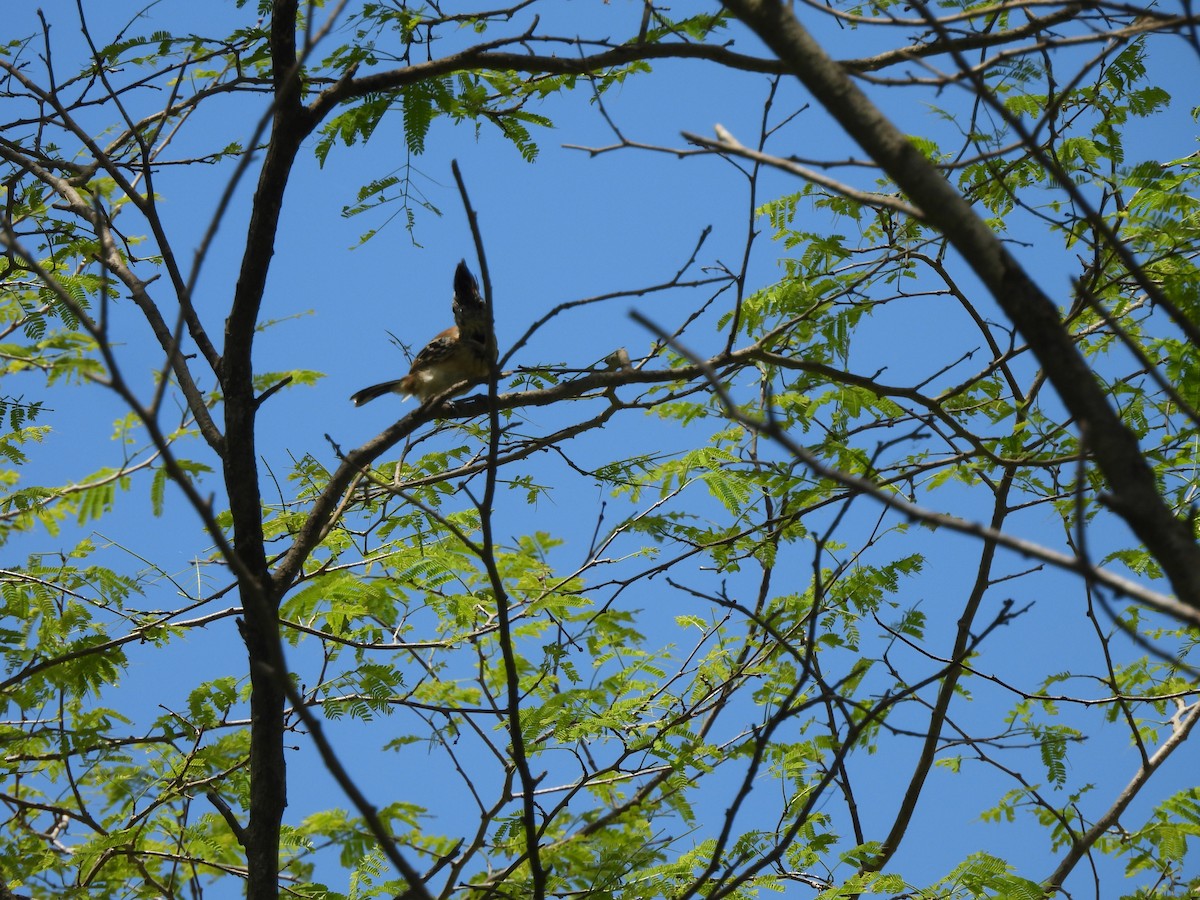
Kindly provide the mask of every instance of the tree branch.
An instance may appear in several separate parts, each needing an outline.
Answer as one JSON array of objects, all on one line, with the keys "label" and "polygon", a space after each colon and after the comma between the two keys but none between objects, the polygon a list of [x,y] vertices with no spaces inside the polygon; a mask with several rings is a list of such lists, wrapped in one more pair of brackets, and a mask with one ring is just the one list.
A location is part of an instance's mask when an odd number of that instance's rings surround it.
[{"label": "tree branch", "polygon": [[1194,610],[1186,620],[1196,622],[1200,612],[1200,552],[1187,523],[1177,518],[1159,494],[1153,471],[1142,454],[1134,433],[1123,424],[1062,322],[1055,304],[1036,284],[964,198],[858,88],[803,27],[784,4],[770,0],[723,0],[724,5],[757,33],[847,131],[925,213],[928,221],[940,230],[974,270],[1029,345],[1073,417],[1087,433],[1088,442],[1113,494],[1109,502],[1160,563],[1181,601]]},{"label": "tree branch", "polygon": [[1138,584],[1122,577],[1088,565],[1087,561],[1058,552],[973,522],[923,508],[881,488],[870,481],[827,466],[805,448],[797,443],[772,420],[763,421],[745,414],[730,397],[711,362],[704,362],[644,316],[634,311],[632,318],[657,335],[679,353],[692,361],[705,375],[731,419],[777,442],[812,470],[818,477],[827,478],[855,491],[864,493],[909,518],[992,541],[1022,554],[1080,574],[1188,624],[1200,626],[1200,611],[1169,597],[1150,591]]}]

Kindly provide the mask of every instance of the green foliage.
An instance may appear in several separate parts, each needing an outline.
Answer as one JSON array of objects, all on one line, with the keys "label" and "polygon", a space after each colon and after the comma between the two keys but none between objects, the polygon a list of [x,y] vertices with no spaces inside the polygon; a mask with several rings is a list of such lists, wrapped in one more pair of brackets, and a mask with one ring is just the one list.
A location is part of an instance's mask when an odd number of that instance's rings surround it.
[{"label": "green foliage", "polygon": [[[1200,798],[1195,788],[1177,792],[1163,800],[1151,813],[1144,823],[1134,827],[1125,826],[1118,835],[1104,838],[1103,850],[1124,858],[1126,876],[1132,878],[1142,873],[1154,873],[1159,887],[1158,896],[1184,896],[1195,887],[1195,880],[1186,867],[1188,844],[1200,837]],[[1142,898],[1150,895],[1140,891],[1127,896]]]},{"label": "green foliage", "polygon": [[971,855],[934,886],[941,887],[951,892],[951,896],[975,898],[992,897],[1012,898],[1016,900],[1042,900],[1046,895],[1042,887],[1036,883],[1015,875],[1011,866],[1004,861],[985,853],[977,853]]},{"label": "green foliage", "polygon": [[[237,166],[246,135],[215,126],[227,97],[266,99],[276,73],[268,23],[244,21],[220,37],[125,30],[58,85],[70,111],[28,91],[24,44],[6,45],[8,100],[28,107],[4,138],[3,215],[28,251],[3,253],[0,537],[16,561],[0,570],[5,879],[51,896],[157,897],[236,889],[252,814],[250,739],[256,678],[283,677],[298,693],[282,714],[288,760],[312,741],[293,701],[311,711],[335,747],[362,750],[348,765],[398,847],[430,875],[430,890],[502,897],[758,897],[804,889],[816,896],[1045,897],[1045,860],[980,850],[958,861],[903,817],[909,792],[942,833],[981,824],[982,847],[1008,827],[1028,828],[1061,860],[1113,806],[1118,791],[1088,768],[1110,752],[1137,775],[1195,716],[1194,636],[1137,606],[1117,609],[1112,580],[1047,570],[1057,553],[1154,585],[1163,565],[1116,522],[1085,426],[1066,415],[1025,346],[929,222],[897,212],[897,187],[863,166],[827,163],[854,191],[753,182],[751,236],[733,257],[760,255],[759,228],[780,262],[770,277],[731,271],[723,249],[701,259],[708,294],[673,327],[716,361],[702,378],[684,349],[664,346],[630,367],[582,369],[570,330],[550,361],[518,358],[491,458],[491,418],[429,417],[373,463],[343,447],[272,441],[263,421],[323,376],[307,368],[253,371],[241,387],[263,404],[249,462],[265,499],[235,524],[227,411],[229,361],[206,358],[192,315],[217,335],[229,310],[187,307],[180,251],[159,234],[174,169]],[[1151,464],[1162,499],[1182,516],[1195,503],[1200,364],[1186,324],[1200,322],[1200,194],[1194,153],[1142,159],[1129,133],[1170,113],[1172,97],[1154,81],[1149,20],[1106,9],[1133,28],[1068,77],[1048,31],[1036,54],[1011,35],[977,66],[997,105],[966,109],[944,92],[911,147],[934,163],[1016,248],[1062,262],[1062,322]],[[509,145],[534,164],[562,99],[614,105],[661,51],[738,63],[745,37],[728,10],[597,9],[616,37],[554,36],[524,8],[488,12],[373,1],[354,6],[301,62],[299,94],[319,167],[354,166],[365,143],[386,141],[400,157],[383,173],[361,170],[344,215],[400,214],[415,238],[418,211],[440,212],[418,185],[417,157],[437,155],[451,128]],[[364,818],[295,778],[279,844],[287,891],[305,897],[396,897],[405,891]],[[1122,865],[1134,896],[1193,894],[1200,793],[1174,787],[1094,837],[1089,852]],[[287,671],[246,670],[250,603],[274,602]],[[70,401],[129,386],[111,433],[95,444],[74,433]],[[1013,24],[1012,9],[948,7],[955,33],[982,43]],[[569,390],[580,376],[592,386],[547,409],[521,405],[520,391]],[[1102,20],[1081,6],[1055,28],[1090,43]],[[169,559],[145,559],[139,533],[151,528],[178,540]],[[176,326],[184,340],[149,361],[128,351]],[[835,3],[852,30],[900,9]],[[767,152],[801,152],[764,108]],[[577,75],[561,60],[594,54],[617,61]],[[57,441],[80,446],[63,466],[42,465]],[[244,568],[258,558],[276,576],[255,584]],[[680,272],[671,299],[698,289]]]}]

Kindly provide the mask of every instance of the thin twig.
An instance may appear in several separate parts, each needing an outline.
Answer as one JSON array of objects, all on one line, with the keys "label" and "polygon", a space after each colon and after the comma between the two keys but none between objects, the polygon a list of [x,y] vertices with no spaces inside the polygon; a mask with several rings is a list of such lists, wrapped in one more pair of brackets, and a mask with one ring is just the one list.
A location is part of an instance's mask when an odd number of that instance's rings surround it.
[{"label": "thin twig", "polygon": [[[529,859],[533,900],[545,900],[546,876],[539,850],[540,832],[537,825],[534,791],[539,780],[534,778],[529,767],[520,715],[521,688],[509,613],[509,599],[496,562],[492,517],[496,491],[500,434],[499,409],[497,404],[499,371],[495,360],[491,360],[491,369],[488,381],[489,425],[488,463],[485,473],[485,489],[482,499],[477,505],[480,516],[481,543],[479,556],[486,569],[496,604],[498,634],[505,670],[508,722],[512,756],[522,787],[522,815],[524,824],[526,853]],[[460,168],[455,160],[451,165],[474,240],[479,261],[489,324],[494,335],[494,301],[477,215],[472,206]]]}]

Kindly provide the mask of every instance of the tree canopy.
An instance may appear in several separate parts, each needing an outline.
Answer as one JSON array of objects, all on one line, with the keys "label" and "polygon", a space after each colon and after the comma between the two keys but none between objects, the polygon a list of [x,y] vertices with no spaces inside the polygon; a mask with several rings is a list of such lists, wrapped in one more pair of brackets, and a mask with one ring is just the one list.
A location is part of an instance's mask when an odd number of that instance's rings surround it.
[{"label": "tree canopy", "polygon": [[[533,898],[1195,896],[1200,785],[1178,757],[1200,713],[1192,645],[1200,615],[1196,501],[1200,414],[1200,162],[1190,88],[1200,67],[1200,18],[1193,9],[1108,2],[891,3],[737,0],[701,4],[356,2],[78,4],[38,13],[0,49],[2,313],[3,762],[0,896]],[[500,346],[494,371],[466,397],[353,410],[350,390],[403,372],[408,354],[451,321],[450,278],[461,257],[478,276]]]}]

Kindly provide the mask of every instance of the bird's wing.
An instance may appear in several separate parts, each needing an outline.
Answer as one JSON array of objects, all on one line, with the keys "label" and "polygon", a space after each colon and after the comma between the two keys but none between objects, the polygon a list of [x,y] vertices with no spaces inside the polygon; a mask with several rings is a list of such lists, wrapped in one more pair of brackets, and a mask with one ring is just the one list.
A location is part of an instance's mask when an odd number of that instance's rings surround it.
[{"label": "bird's wing", "polygon": [[416,356],[411,367],[413,372],[436,365],[444,360],[454,351],[459,339],[459,329],[457,325],[446,329],[433,338]]}]

